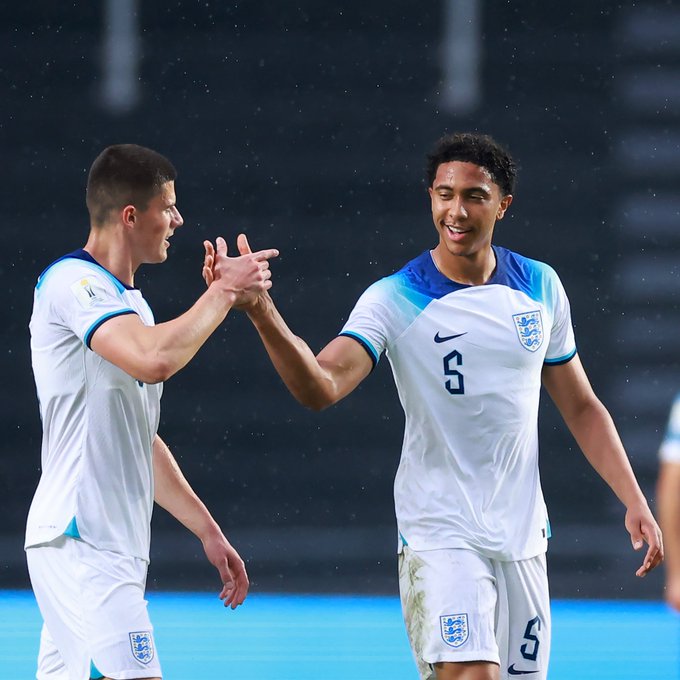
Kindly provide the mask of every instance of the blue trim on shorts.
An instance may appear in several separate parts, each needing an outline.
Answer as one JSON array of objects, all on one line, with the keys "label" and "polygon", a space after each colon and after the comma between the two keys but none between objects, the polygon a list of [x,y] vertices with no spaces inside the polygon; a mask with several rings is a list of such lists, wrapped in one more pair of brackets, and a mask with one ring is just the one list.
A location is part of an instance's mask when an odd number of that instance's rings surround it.
[{"label": "blue trim on shorts", "polygon": [[403,546],[408,546],[408,542],[407,541],[401,532],[399,532],[399,536],[402,542]]},{"label": "blue trim on shorts", "polygon": [[77,525],[76,517],[74,516],[65,530],[63,535],[71,537],[77,539],[82,539]]}]

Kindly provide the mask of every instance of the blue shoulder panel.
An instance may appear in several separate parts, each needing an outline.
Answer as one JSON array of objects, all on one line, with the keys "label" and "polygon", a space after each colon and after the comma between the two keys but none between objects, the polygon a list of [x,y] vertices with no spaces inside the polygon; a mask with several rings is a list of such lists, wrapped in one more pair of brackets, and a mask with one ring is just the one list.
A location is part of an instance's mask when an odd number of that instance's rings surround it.
[{"label": "blue shoulder panel", "polygon": [[64,260],[75,259],[82,260],[94,265],[111,280],[120,294],[126,290],[134,290],[134,288],[125,284],[118,279],[106,269],[97,262],[88,252],[83,249],[79,249],[63,256],[53,262],[39,275],[36,287],[39,289],[45,279],[46,274],[56,265]]},{"label": "blue shoulder panel", "polygon": [[546,289],[550,282],[554,271],[547,265],[541,262],[527,258],[504,248],[494,246],[497,262],[496,270],[488,282],[488,284],[504,285],[515,290],[523,292],[533,300],[543,302],[551,307],[551,297],[547,293]]},{"label": "blue shoulder panel", "polygon": [[400,292],[412,303],[422,310],[433,300],[441,298],[457,290],[468,288],[469,286],[455,282],[445,276],[436,268],[430,251],[426,251],[408,263],[393,276],[400,288]]},{"label": "blue shoulder panel", "polygon": [[[399,287],[401,293],[420,309],[424,309],[430,301],[441,298],[453,292],[468,289],[473,286],[456,282],[443,275],[436,267],[430,252],[426,251],[406,264],[401,270],[386,279]],[[503,285],[523,292],[536,301],[546,301],[546,284],[550,278],[552,270],[548,265],[525,257],[501,247],[494,246],[497,262],[496,268],[486,285]]]}]

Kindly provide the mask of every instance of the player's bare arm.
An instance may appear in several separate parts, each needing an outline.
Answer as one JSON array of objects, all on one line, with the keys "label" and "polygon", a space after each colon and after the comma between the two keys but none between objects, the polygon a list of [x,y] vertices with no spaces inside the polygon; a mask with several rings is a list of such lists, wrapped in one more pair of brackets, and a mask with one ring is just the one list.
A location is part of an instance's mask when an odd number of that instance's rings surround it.
[{"label": "player's bare arm", "polygon": [[154,438],[153,449],[154,488],[155,502],[166,510],[201,540],[207,558],[218,570],[223,586],[219,596],[224,601],[224,605],[234,609],[243,602],[248,592],[249,582],[244,563],[234,548],[230,544],[204,504],[193,490],[184,476],[166,444],[158,435]]},{"label": "player's bare arm", "polygon": [[641,549],[644,541],[649,545],[641,567],[635,573],[642,577],[663,560],[663,546],[661,532],[650,510],[646,500],[638,484],[610,414],[594,393],[577,354],[570,362],[562,365],[544,367],[542,376],[543,384],[557,407],[588,461],[619,498],[627,509],[625,523],[635,550]]},{"label": "player's bare arm", "polygon": [[306,342],[291,332],[268,295],[268,301],[265,305],[261,297],[257,305],[248,309],[248,315],[258,332],[274,366],[292,395],[303,405],[314,410],[321,410],[336,403],[352,392],[371,371],[373,363],[365,350],[353,339],[343,336],[335,337],[316,357]]},{"label": "player's bare arm", "polygon": [[657,485],[657,510],[659,521],[664,533],[664,541],[666,576],[665,598],[669,605],[680,612],[680,463],[676,462],[664,461],[661,465]]},{"label": "player's bare arm", "polygon": [[[265,291],[238,307],[246,311],[258,332],[274,366],[292,395],[303,405],[314,410],[321,410],[339,401],[353,391],[372,370],[372,361],[363,347],[354,340],[343,336],[335,337],[316,357],[305,341],[292,332],[278,311],[270,295]],[[207,284],[211,285],[215,277],[214,268],[215,253],[210,242],[205,242],[205,257],[203,275]],[[243,234],[238,237],[239,252],[244,256],[252,252],[246,238]]]},{"label": "player's bare arm", "polygon": [[223,320],[232,307],[270,288],[271,284],[268,260],[279,255],[276,249],[263,250],[243,256],[228,257],[226,242],[219,237],[214,258],[215,270],[218,274],[207,290],[187,312],[173,320],[153,326],[145,326],[137,315],[125,315],[112,318],[95,331],[91,343],[92,349],[136,379],[146,383],[156,383],[166,380],[186,365]]}]

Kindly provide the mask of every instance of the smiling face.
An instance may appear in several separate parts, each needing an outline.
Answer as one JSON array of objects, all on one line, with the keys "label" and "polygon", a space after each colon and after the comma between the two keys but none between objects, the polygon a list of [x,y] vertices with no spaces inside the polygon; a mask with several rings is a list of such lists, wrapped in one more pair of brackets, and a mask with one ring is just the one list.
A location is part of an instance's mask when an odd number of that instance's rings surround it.
[{"label": "smiling face", "polygon": [[512,195],[503,196],[499,186],[493,181],[489,172],[483,167],[470,162],[450,161],[439,165],[432,185],[428,190],[430,195],[433,220],[439,235],[439,244],[435,249],[436,259],[445,266],[455,269],[461,264],[454,259],[460,257],[467,260],[464,266],[485,266],[491,256],[491,242],[496,221],[503,217],[512,200]]},{"label": "smiling face", "polygon": [[133,209],[134,213],[134,258],[139,264],[146,263],[159,263],[167,260],[167,251],[169,247],[169,239],[177,228],[183,225],[183,219],[176,206],[176,195],[173,181],[169,181],[161,185],[160,191],[152,197],[143,211],[128,205],[127,210]]}]

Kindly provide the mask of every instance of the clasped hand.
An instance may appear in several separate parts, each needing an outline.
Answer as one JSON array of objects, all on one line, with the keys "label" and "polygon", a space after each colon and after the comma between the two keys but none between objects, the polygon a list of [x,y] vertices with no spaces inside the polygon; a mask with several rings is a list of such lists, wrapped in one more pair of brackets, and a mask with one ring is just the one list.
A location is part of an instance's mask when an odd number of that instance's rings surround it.
[{"label": "clasped hand", "polygon": [[238,234],[237,245],[240,255],[235,257],[228,257],[226,241],[221,237],[217,237],[215,246],[208,240],[204,241],[205,254],[202,275],[208,287],[215,283],[236,295],[233,307],[247,307],[255,303],[259,295],[267,291],[272,286],[269,259],[279,256],[278,249],[268,249],[252,252],[245,234]]}]

